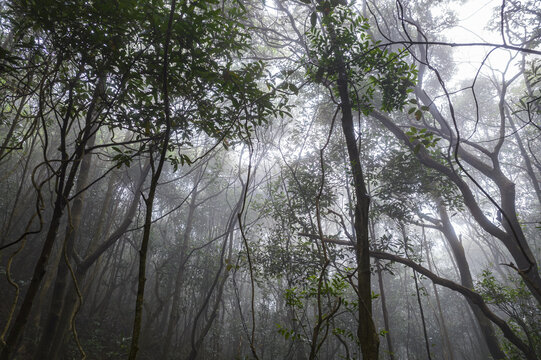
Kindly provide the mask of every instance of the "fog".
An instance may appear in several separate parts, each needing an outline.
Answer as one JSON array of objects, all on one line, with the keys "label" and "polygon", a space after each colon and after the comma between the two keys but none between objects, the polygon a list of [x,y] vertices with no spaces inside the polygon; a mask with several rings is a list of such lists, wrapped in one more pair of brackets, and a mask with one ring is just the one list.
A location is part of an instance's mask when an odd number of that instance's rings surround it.
[{"label": "fog", "polygon": [[226,1],[16,1],[0,0],[0,360],[31,359],[291,359],[393,359],[537,359],[541,357],[541,154],[541,3],[537,1],[341,1],[308,0]]}]

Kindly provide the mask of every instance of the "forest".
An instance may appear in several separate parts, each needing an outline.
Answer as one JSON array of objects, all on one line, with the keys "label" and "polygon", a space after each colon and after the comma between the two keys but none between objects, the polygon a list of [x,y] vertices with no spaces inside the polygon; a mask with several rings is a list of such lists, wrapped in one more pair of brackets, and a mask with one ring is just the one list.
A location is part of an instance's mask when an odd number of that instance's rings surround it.
[{"label": "forest", "polygon": [[86,359],[171,360],[267,359],[462,360],[541,360],[541,10],[541,0],[0,0],[0,360]]}]

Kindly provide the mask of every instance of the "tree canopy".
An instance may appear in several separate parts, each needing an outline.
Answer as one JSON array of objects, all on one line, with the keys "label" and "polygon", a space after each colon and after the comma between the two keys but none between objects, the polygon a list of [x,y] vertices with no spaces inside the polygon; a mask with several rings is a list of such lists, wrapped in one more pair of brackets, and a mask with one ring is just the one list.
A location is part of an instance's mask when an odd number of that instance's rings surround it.
[{"label": "tree canopy", "polygon": [[[475,3],[471,1],[213,0],[0,0],[0,359],[328,359],[537,359],[541,357],[541,180],[540,144],[541,47],[539,0]],[[467,42],[452,38],[472,16],[479,20]]]}]

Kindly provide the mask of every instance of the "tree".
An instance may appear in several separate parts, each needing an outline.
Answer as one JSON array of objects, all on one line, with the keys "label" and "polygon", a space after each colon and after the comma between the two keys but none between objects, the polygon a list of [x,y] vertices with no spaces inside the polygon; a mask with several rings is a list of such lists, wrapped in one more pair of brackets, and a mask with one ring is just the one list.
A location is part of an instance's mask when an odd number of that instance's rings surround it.
[{"label": "tree", "polygon": [[[59,86],[59,100],[67,102],[52,108],[41,100],[39,111],[59,114],[60,152],[60,166],[53,171],[57,174],[55,206],[40,258],[36,264],[32,281],[2,351],[2,358],[7,358],[17,345],[44,276],[64,211],[69,204],[72,188],[79,194],[85,189],[96,133],[101,130],[128,129],[136,134],[136,142],[141,144],[140,149],[124,152],[113,146],[119,154],[114,158],[121,163],[130,164],[133,156],[148,151],[152,172],[151,185],[147,201],[147,216],[141,251],[140,290],[137,303],[132,358],[135,357],[143,302],[146,255],[149,240],[154,195],[165,161],[169,159],[174,163],[190,161],[186,155],[170,156],[174,146],[189,145],[194,133],[202,132],[221,141],[248,136],[253,126],[263,123],[268,116],[282,110],[284,103],[274,104],[272,92],[265,93],[257,87],[263,71],[263,64],[259,62],[237,65],[233,58],[243,52],[248,35],[241,22],[244,13],[233,6],[222,7],[218,2],[203,4],[173,3],[169,12],[163,4],[132,1],[117,3],[100,2],[95,5],[75,1],[64,3],[25,2],[10,4],[13,30],[28,34],[34,46],[46,45],[42,52],[55,54],[56,63],[53,75],[47,74],[43,81],[53,79],[46,91],[55,94]],[[75,222],[70,225],[64,246],[69,258],[81,214],[82,198],[80,194],[75,200],[74,210]],[[79,113],[85,119],[72,150],[70,131],[79,120]],[[68,271],[62,264],[57,278],[64,283]],[[96,82],[90,94],[85,85],[88,80]],[[59,285],[56,298],[61,299],[65,286]],[[54,314],[48,321],[54,329]],[[156,165],[154,161],[155,152],[160,154]],[[163,19],[169,24],[166,28],[160,25]],[[19,36],[18,41],[27,41],[23,36]],[[215,55],[211,58],[206,56],[209,51]],[[14,245],[24,236],[8,245]],[[123,21],[116,20],[118,14]],[[85,103],[90,96],[90,104]],[[18,122],[16,115],[13,124]]]},{"label": "tree", "polygon": [[[2,1],[0,7],[0,274],[0,346],[0,358],[156,358],[208,359],[241,358],[300,360],[346,358],[385,359],[423,357],[450,360],[464,357],[539,358],[539,305],[538,288],[540,179],[538,110],[539,85],[539,14],[536,1],[506,1],[499,4],[488,27],[496,40],[461,43],[451,38],[455,27],[487,10],[485,6],[471,18],[457,2],[420,0],[347,3],[333,0],[269,1],[94,0]],[[467,49],[484,49],[471,73],[454,55]]]}]

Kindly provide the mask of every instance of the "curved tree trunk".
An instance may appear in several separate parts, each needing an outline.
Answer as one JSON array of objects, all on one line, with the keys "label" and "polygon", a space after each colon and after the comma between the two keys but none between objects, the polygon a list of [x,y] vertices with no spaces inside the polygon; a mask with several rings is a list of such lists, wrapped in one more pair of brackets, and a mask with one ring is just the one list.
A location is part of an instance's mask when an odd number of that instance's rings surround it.
[{"label": "curved tree trunk", "polygon": [[[449,178],[458,188],[462,194],[465,204],[476,221],[485,231],[497,238],[503,243],[515,261],[514,266],[537,301],[541,305],[541,277],[537,263],[526,240],[517,218],[515,202],[515,184],[507,179],[499,167],[492,168],[477,159],[465,151],[459,151],[460,156],[467,162],[492,180],[498,186],[501,197],[501,207],[505,216],[502,222],[504,230],[494,224],[487,218],[479,205],[471,188],[455,170],[442,164],[431,157],[422,146],[416,154],[417,158],[422,164],[439,172]],[[378,120],[400,140],[412,150],[419,142],[411,140],[390,118],[374,110],[371,115]],[[436,118],[442,115],[437,112],[432,113]],[[422,94],[418,94],[423,102],[428,101],[422,99]],[[431,110],[436,107],[430,106]],[[428,98],[425,93],[424,98]]]},{"label": "curved tree trunk", "polygon": [[74,151],[71,162],[68,155],[66,142],[71,113],[69,104],[61,129],[60,150],[62,158],[59,170],[55,192],[56,196],[53,213],[41,252],[34,269],[33,275],[15,321],[0,355],[0,360],[8,360],[18,343],[29,318],[34,301],[46,272],[50,257],[64,211],[68,204],[67,200],[75,183],[75,178],[88,141],[92,138],[95,129],[93,122],[101,112],[100,101],[105,89],[105,77],[100,77],[97,82],[91,103],[88,109],[85,121],[85,126],[81,138]]},{"label": "curved tree trunk", "polygon": [[[119,227],[111,234],[101,246],[90,244],[92,251],[80,264],[73,264],[77,280],[80,285],[85,284],[89,269],[99,258],[104,252],[117,242],[126,231],[131,223],[138,207],[141,192],[146,178],[150,170],[150,163],[147,163],[141,172],[134,189],[134,196]],[[60,311],[55,317],[56,325],[53,331],[49,334],[45,333],[42,337],[47,337],[48,345],[48,357],[37,357],[37,359],[49,358],[54,359],[58,358],[60,352],[63,348],[67,335],[73,313],[79,300],[73,282],[68,280],[68,285],[63,294]]]},{"label": "curved tree trunk", "polygon": [[[63,256],[58,264],[56,278],[49,311],[39,344],[34,358],[36,360],[48,358],[53,359],[54,357],[49,353],[57,328],[64,303],[65,293],[69,280],[69,267],[67,262],[72,262],[75,239],[79,231],[83,213],[84,190],[87,185],[93,158],[91,154],[85,154],[82,159],[75,188],[76,193],[79,194],[73,201],[69,214],[62,251]],[[96,137],[94,132],[87,143],[87,147],[93,147]]]},{"label": "curved tree trunk", "polygon": [[[472,290],[474,289],[473,280],[465,254],[464,249],[456,234],[445,207],[441,200],[438,200],[437,205],[438,210],[442,224],[442,231],[450,246],[458,267],[460,274],[461,282],[462,286]],[[483,336],[483,338],[487,345],[491,355],[495,359],[506,359],[506,356],[500,348],[499,343],[491,323],[477,306],[467,300],[481,329]]]},{"label": "curved tree trunk", "polygon": [[525,343],[517,336],[505,321],[492,312],[486,304],[482,296],[470,289],[446,279],[440,277],[418,264],[408,259],[402,258],[396,255],[377,251],[371,251],[369,255],[377,259],[384,259],[401,263],[409,267],[430,279],[437,284],[459,292],[466,297],[467,300],[477,306],[487,318],[499,327],[505,337],[522,352],[528,360],[538,360],[538,359],[533,349]]}]

